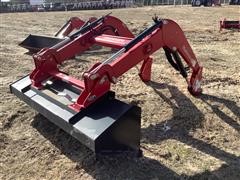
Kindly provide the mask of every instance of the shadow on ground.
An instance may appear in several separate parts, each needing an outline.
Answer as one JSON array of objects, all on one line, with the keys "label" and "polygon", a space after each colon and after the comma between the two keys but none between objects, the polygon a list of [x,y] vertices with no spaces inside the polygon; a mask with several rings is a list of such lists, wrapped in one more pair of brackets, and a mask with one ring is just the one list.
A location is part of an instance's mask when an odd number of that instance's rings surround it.
[{"label": "shadow on ground", "polygon": [[[38,130],[42,135],[50,141],[64,154],[70,159],[77,164],[76,169],[84,168],[86,172],[96,179],[124,179],[128,178],[135,179],[147,179],[151,178],[166,179],[230,179],[240,179],[240,175],[238,175],[240,164],[240,158],[230,153],[224,151],[213,145],[192,137],[189,132],[201,126],[204,119],[204,115],[183,93],[179,91],[177,87],[153,82],[147,84],[152,87],[157,94],[167,103],[170,105],[173,110],[173,114],[172,118],[158,124],[150,126],[146,128],[142,128],[142,142],[149,144],[154,144],[166,139],[174,139],[190,146],[225,162],[227,162],[215,171],[206,171],[202,173],[191,176],[183,174],[180,175],[159,162],[159,161],[145,157],[139,158],[133,158],[125,156],[105,157],[98,161],[96,161],[93,153],[82,145],[76,140],[40,115],[35,116],[32,126]],[[239,116],[240,109],[235,102],[217,97],[204,94],[199,98],[205,103],[212,108],[213,112],[223,120],[234,128],[239,131],[239,124],[211,103],[216,101],[223,104],[227,107],[237,116]],[[169,100],[161,91],[161,89],[166,89],[167,87],[172,96]],[[160,131],[158,131],[167,124],[172,129],[166,132]],[[171,102],[174,98],[175,103]]]},{"label": "shadow on ground", "polygon": [[130,177],[133,179],[152,178],[156,177],[161,178],[174,179],[178,179],[179,176],[173,171],[166,167],[156,160],[145,157],[141,158],[137,158],[125,156],[113,156],[103,157],[98,160],[95,159],[95,155],[88,149],[79,143],[78,141],[68,134],[61,130],[55,125],[39,114],[37,114],[32,124],[32,126],[37,129],[40,133],[54,145],[65,155],[74,162],[76,162],[76,169],[84,168],[84,170],[94,178],[99,179],[118,179],[116,178],[125,179]]},{"label": "shadow on ground", "polygon": [[207,104],[213,111],[216,115],[226,123],[233,127],[236,131],[240,132],[240,124],[239,124],[232,118],[227,114],[220,110],[219,106],[214,104],[217,103],[218,103],[222,104],[228,108],[236,117],[240,117],[240,109],[236,104],[234,101],[229,100],[218,97],[211,95],[204,94],[201,96],[201,100]]}]

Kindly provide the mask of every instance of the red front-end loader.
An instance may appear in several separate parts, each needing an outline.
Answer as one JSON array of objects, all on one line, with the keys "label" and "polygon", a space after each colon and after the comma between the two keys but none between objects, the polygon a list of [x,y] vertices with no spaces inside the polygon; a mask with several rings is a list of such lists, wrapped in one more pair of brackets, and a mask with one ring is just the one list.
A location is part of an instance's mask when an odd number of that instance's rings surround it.
[{"label": "red front-end loader", "polygon": [[[193,52],[180,27],[173,20],[153,18],[153,25],[135,37],[128,29],[124,23],[115,17],[107,15],[97,19],[92,18],[88,21],[77,25],[77,30],[66,33],[63,38],[50,47],[45,47],[33,55],[35,65],[35,69],[29,74],[10,85],[10,91],[58,126],[70,134],[92,150],[97,154],[127,152],[133,152],[139,155],[140,149],[141,119],[141,108],[121,101],[115,98],[114,94],[111,90],[111,84],[117,83],[117,79],[126,72],[141,62],[141,67],[139,75],[142,81],[146,82],[151,79],[151,67],[153,59],[151,55],[162,47],[170,64],[183,76],[186,81],[189,92],[195,96],[199,95],[201,91],[202,67],[198,62]],[[95,64],[87,71],[83,73],[82,80],[76,79],[63,72],[58,69],[59,65],[66,60],[89,49],[94,45],[99,45],[117,49],[119,50],[104,61]],[[180,57],[181,56],[191,70],[191,76],[189,77],[183,64]],[[65,33],[67,26],[63,27]]]}]

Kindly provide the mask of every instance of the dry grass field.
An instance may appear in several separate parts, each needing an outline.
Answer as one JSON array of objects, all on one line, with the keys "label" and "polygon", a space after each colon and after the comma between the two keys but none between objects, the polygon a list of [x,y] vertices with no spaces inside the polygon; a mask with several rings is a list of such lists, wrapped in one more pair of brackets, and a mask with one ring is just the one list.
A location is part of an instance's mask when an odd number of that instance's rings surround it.
[{"label": "dry grass field", "polygon": [[[240,31],[226,30],[219,32],[219,20],[224,17],[234,20],[240,17],[240,6],[227,6],[207,8],[193,8],[189,6],[178,7],[168,6],[140,8],[112,10],[113,14],[123,20],[136,35],[152,23],[151,17],[156,14],[163,18],[169,18],[175,20],[183,29],[198,59],[204,67],[203,94],[198,98],[194,98],[188,93],[184,79],[168,64],[162,50],[154,54],[154,62],[151,83],[145,84],[139,79],[137,69],[133,68],[121,77],[113,88],[116,92],[118,98],[125,102],[137,104],[142,107],[142,132],[141,147],[144,156],[140,158],[120,157],[106,157],[97,162],[92,152],[82,145],[76,140],[40,115],[9,92],[9,84],[28,73],[33,69],[32,57],[25,54],[26,50],[17,45],[29,34],[53,35],[69,17],[76,16],[86,19],[90,16],[100,16],[109,12],[108,10],[90,11],[0,14],[0,105],[0,179],[120,179],[229,179],[236,180],[240,179],[240,43]],[[63,68],[74,76],[79,77],[86,68],[92,64],[109,56],[109,49],[103,49],[92,54],[87,53],[63,64]],[[163,130],[166,125],[171,128],[167,131]]]}]

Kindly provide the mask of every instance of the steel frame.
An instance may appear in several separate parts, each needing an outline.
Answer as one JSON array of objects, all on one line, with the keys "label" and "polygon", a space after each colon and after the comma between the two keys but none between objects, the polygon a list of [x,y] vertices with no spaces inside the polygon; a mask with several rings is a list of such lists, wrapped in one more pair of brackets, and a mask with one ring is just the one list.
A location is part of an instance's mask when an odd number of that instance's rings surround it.
[{"label": "steel frame", "polygon": [[[197,96],[201,91],[200,85],[202,76],[202,67],[198,62],[196,57],[193,52],[180,27],[173,21],[168,19],[160,20],[155,19],[154,24],[136,37],[128,29],[124,23],[115,17],[108,15],[98,19],[94,19],[83,24],[79,30],[66,38],[52,47],[43,49],[33,56],[35,64],[35,69],[30,75],[32,86],[38,89],[44,88],[42,83],[48,79],[60,79],[73,85],[80,89],[81,93],[76,102],[70,105],[69,107],[78,112],[83,108],[87,107],[109,91],[111,83],[116,83],[116,79],[133,67],[142,62],[142,66],[140,70],[140,78],[144,81],[149,81],[151,78],[151,67],[152,61],[151,54],[161,48],[167,48],[174,58],[179,66],[183,76],[186,79],[190,93]],[[74,78],[62,72],[58,69],[58,65],[76,55],[85,51],[95,44],[119,49],[118,52],[104,62],[94,64],[88,71],[83,73],[83,81]],[[184,72],[178,52],[192,70],[192,74],[190,79],[188,79]],[[66,27],[61,28],[66,30]]]}]

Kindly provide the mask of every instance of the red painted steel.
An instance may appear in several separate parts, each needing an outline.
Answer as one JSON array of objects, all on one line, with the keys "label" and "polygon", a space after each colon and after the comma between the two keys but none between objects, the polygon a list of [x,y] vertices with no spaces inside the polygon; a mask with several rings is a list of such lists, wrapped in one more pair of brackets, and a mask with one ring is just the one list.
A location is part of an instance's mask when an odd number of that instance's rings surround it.
[{"label": "red painted steel", "polygon": [[81,89],[84,89],[84,85],[83,81],[77,79],[73,77],[67,75],[67,74],[57,71],[50,71],[49,74],[50,76],[68,83],[77,87]]},{"label": "red painted steel", "polygon": [[153,59],[150,57],[146,58],[148,59],[143,60],[143,63],[140,70],[139,75],[141,79],[143,82],[147,82],[151,80],[151,71],[152,63]]},{"label": "red painted steel", "polygon": [[67,26],[63,29],[62,30],[62,31],[58,33],[58,37],[64,37],[70,34],[74,29],[78,29],[83,25],[84,25],[85,22],[77,17],[72,17],[68,22]]},{"label": "red painted steel", "polygon": [[123,47],[133,39],[134,38],[123,37],[119,36],[115,36],[103,34],[104,35],[96,36],[94,39],[95,43],[99,45],[113,48],[119,49]]},{"label": "red painted steel", "polygon": [[152,59],[150,56],[159,49],[163,47],[167,47],[174,52],[178,52],[192,70],[192,74],[190,79],[187,79],[188,87],[191,94],[198,95],[201,91],[200,85],[202,77],[202,67],[198,62],[181,28],[173,21],[167,19],[163,20],[163,24],[156,29],[147,36],[142,39],[127,51],[119,52],[119,55],[114,60],[107,63],[95,63],[88,71],[83,73],[83,81],[77,80],[60,72],[57,68],[59,64],[75,55],[83,52],[95,44],[100,44],[108,47],[117,48],[122,48],[134,38],[133,34],[129,31],[123,22],[112,16],[106,16],[102,22],[85,33],[73,39],[67,39],[63,42],[49,49],[43,49],[33,56],[36,68],[31,74],[32,85],[39,89],[42,88],[42,82],[48,78],[53,77],[64,80],[82,89],[81,93],[76,102],[69,106],[76,111],[78,111],[87,107],[109,91],[111,83],[116,83],[116,79],[133,67],[142,62],[142,65],[139,76],[144,81],[149,81],[151,78],[151,71]]},{"label": "red painted steel", "polygon": [[225,19],[223,20],[221,20],[220,23],[220,31],[222,31],[222,29],[236,29],[240,30],[240,20],[236,21],[238,20],[234,21],[230,21]]}]

